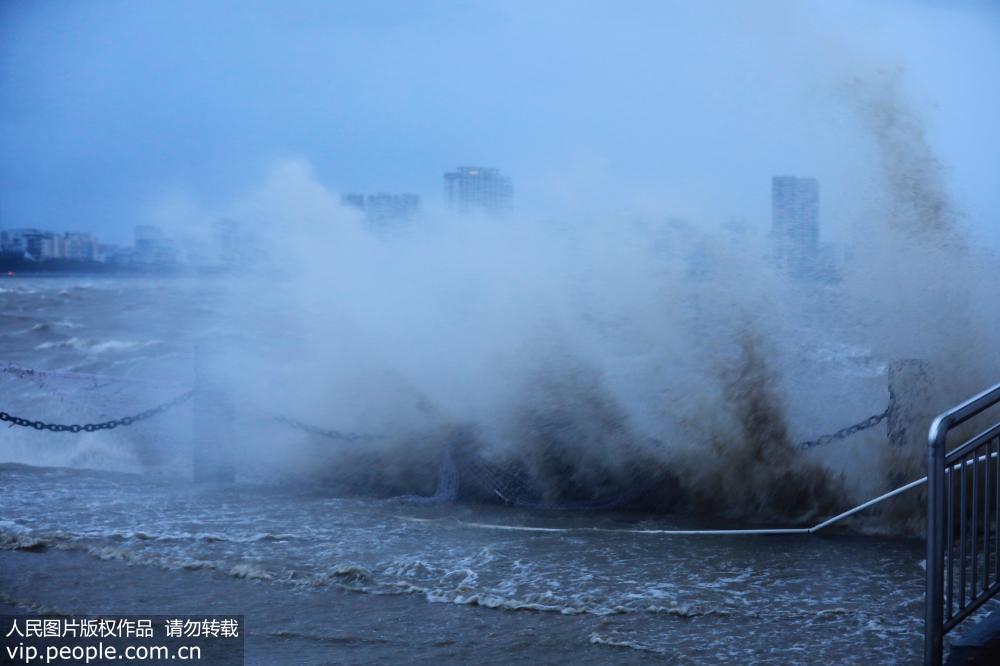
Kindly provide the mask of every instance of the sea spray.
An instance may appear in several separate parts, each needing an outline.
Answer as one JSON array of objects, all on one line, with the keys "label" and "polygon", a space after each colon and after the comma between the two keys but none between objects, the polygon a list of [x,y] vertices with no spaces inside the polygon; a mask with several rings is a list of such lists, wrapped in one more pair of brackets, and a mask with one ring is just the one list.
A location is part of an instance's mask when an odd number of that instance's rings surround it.
[{"label": "sea spray", "polygon": [[[941,409],[985,387],[998,376],[996,292],[989,288],[987,260],[961,240],[961,222],[918,121],[890,86],[877,80],[853,88],[859,129],[876,149],[878,180],[858,195],[871,214],[860,227],[838,285],[790,279],[770,264],[764,240],[657,216],[554,220],[525,214],[506,219],[462,218],[434,210],[391,237],[373,232],[300,162],[281,163],[261,187],[229,205],[193,215],[192,224],[222,216],[238,220],[256,247],[270,250],[241,273],[217,278],[186,296],[184,316],[172,314],[169,299],[153,309],[151,289],[126,298],[132,332],[105,336],[82,311],[54,312],[51,321],[71,320],[85,326],[87,345],[67,333],[30,353],[53,355],[56,365],[82,371],[138,370],[143,377],[191,375],[180,350],[223,339],[231,354],[216,380],[231,391],[239,408],[225,430],[239,444],[242,466],[328,483],[330,493],[383,496],[434,495],[442,455],[455,454],[460,472],[476,467],[520,478],[532,500],[551,504],[598,501],[641,486],[632,506],[656,510],[710,510],[757,520],[775,516],[798,520],[840,509],[920,470],[920,450],[888,450],[881,426],[803,456],[794,445],[882,412],[888,400],[884,370],[892,361],[914,357],[932,365]],[[150,467],[168,461],[183,470],[191,437],[191,420],[182,413],[155,423],[160,438],[115,431],[71,452],[51,449],[38,453],[23,439],[35,433],[14,433],[19,458],[103,466],[112,457],[131,467]],[[74,391],[75,400],[99,404],[101,413],[129,405],[141,410],[165,397],[154,388],[101,398],[112,387]],[[375,438],[347,441],[326,440],[275,422],[273,415]],[[495,502],[517,499],[472,475],[460,487],[461,498]],[[7,295],[23,309],[45,293]],[[53,413],[78,417],[76,405],[68,403]],[[136,341],[127,351],[113,340]]]},{"label": "sea spray", "polygon": [[818,463],[806,460],[802,451],[795,447],[789,436],[784,406],[778,389],[776,373],[768,364],[764,341],[752,331],[745,331],[739,338],[739,354],[734,363],[721,369],[720,379],[724,402],[717,407],[721,416],[705,450],[691,454],[684,462],[692,510],[721,513],[736,517],[761,519],[788,518],[803,522],[834,513],[846,505],[847,499],[843,482]]}]

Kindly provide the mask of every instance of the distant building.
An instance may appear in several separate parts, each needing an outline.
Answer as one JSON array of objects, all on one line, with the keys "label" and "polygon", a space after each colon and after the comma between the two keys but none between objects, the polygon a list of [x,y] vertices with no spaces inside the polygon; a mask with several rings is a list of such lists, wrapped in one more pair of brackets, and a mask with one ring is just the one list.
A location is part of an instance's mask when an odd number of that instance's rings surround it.
[{"label": "distant building", "polygon": [[65,235],[66,243],[66,258],[78,261],[95,261],[103,259],[97,239],[90,234],[84,233],[69,232]]},{"label": "distant building", "polygon": [[65,236],[57,235],[53,235],[43,240],[42,245],[42,253],[41,257],[45,259],[64,259],[66,255],[66,241]]},{"label": "distant building", "polygon": [[368,195],[366,203],[366,214],[371,222],[378,223],[396,221],[403,221],[411,219],[418,213],[420,205],[420,197],[415,194],[403,193],[405,194],[384,194]]},{"label": "distant building", "polygon": [[168,239],[160,228],[152,225],[139,225],[134,228],[134,249],[132,257],[133,262],[145,264],[168,264],[175,263],[177,259],[177,250],[173,242]]},{"label": "distant building", "polygon": [[41,260],[45,255],[45,249],[46,241],[54,237],[54,233],[32,228],[21,228],[1,231],[0,234],[0,248],[4,253],[15,254],[35,260]]},{"label": "distant building", "polygon": [[484,212],[490,214],[502,214],[510,212],[513,206],[513,187],[510,179],[500,173],[499,169],[465,166],[444,174],[446,199],[451,208],[459,213]]},{"label": "distant building", "polygon": [[348,206],[356,208],[362,211],[366,209],[365,195],[357,193],[350,193],[342,196],[342,205]]},{"label": "distant building", "polygon": [[143,225],[134,228],[134,243],[132,247],[122,247],[101,242],[92,233],[78,232],[55,232],[33,228],[0,229],[0,261],[6,266],[21,270],[28,266],[31,270],[52,271],[80,270],[85,271],[100,271],[119,270],[142,271],[146,270],[161,271],[178,267],[179,253],[177,244],[165,235],[159,227]]},{"label": "distant building", "polygon": [[204,258],[202,262],[217,269],[232,270],[244,270],[253,269],[261,265],[266,259],[266,252],[259,238],[253,233],[252,229],[238,220],[223,218],[216,221],[212,227],[212,254]]},{"label": "distant building", "polygon": [[816,273],[819,257],[819,186],[816,178],[800,178],[792,176],[775,176],[772,180],[772,237],[774,242],[775,258],[779,266],[785,271],[798,276],[808,276]]},{"label": "distant building", "polygon": [[120,264],[127,263],[130,257],[130,253],[129,249],[115,244],[107,243],[98,243],[98,253],[102,260],[111,263]]},{"label": "distant building", "polygon": [[366,195],[356,193],[349,193],[342,198],[342,204],[363,210],[367,222],[374,226],[382,226],[396,222],[402,222],[410,220],[418,214],[420,206],[420,199],[418,195],[409,193],[395,194],[382,193]]},{"label": "distant building", "polygon": [[0,252],[36,261],[55,260],[94,261],[100,260],[102,256],[97,241],[91,234],[72,232],[62,234],[30,228],[5,230],[0,233]]}]

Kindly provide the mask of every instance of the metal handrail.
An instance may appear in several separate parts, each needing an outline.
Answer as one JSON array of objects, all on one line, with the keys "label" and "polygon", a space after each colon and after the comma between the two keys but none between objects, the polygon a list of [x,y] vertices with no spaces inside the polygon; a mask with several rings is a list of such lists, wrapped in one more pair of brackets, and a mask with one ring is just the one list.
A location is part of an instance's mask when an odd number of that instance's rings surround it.
[{"label": "metal handrail", "polygon": [[[931,666],[939,666],[943,661],[943,636],[1000,591],[1000,579],[990,585],[990,544],[996,540],[991,538],[990,494],[991,464],[996,471],[996,510],[1000,514],[1000,462],[992,462],[1000,453],[1000,421],[946,454],[947,436],[953,429],[1000,403],[1000,383],[979,394],[939,415],[933,422],[928,432],[928,484],[924,663]],[[954,613],[954,508],[956,471],[960,471],[958,528],[960,533],[959,556],[959,575],[960,579],[958,613]],[[977,577],[979,566],[977,539],[979,532],[979,461],[984,460],[983,485],[983,519],[982,528],[983,574],[982,588],[977,590]],[[945,599],[945,538],[948,542],[948,619],[944,617]],[[971,598],[966,602],[966,566],[969,555],[972,559],[971,584]],[[972,466],[971,508],[967,505],[966,469]],[[994,544],[994,558],[998,561],[996,574],[1000,577],[1000,549]],[[967,530],[968,515],[971,509],[971,531]],[[965,551],[970,536],[971,540],[970,554]],[[986,446],[985,455],[978,455],[977,451]],[[995,453],[992,446],[994,440],[998,441]],[[949,472],[946,486],[946,467]]]},{"label": "metal handrail", "polygon": [[[744,529],[631,529],[605,528],[588,526],[572,527],[549,527],[472,522],[449,518],[426,518],[402,517],[403,520],[426,523],[446,522],[467,527],[505,531],[555,533],[606,532],[610,533],[667,536],[766,536],[807,535],[814,534],[878,504],[924,484],[928,480],[925,476],[871,499],[828,519],[809,527],[748,528]],[[994,452],[993,457],[999,456]]]}]

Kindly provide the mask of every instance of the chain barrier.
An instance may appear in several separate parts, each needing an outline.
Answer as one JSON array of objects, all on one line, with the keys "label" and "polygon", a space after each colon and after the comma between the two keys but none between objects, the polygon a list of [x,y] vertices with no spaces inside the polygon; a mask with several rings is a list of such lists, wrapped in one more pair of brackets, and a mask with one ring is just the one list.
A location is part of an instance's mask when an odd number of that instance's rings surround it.
[{"label": "chain barrier", "polygon": [[130,416],[99,423],[77,424],[68,425],[49,423],[38,420],[32,420],[19,417],[0,411],[0,421],[9,423],[11,427],[15,426],[28,427],[38,430],[47,430],[53,432],[92,432],[100,430],[110,430],[122,426],[129,426],[137,422],[143,421],[158,415],[189,400],[194,394],[195,390],[190,390],[173,399],[157,406]]},{"label": "chain barrier", "polygon": [[[99,423],[77,424],[65,425],[24,418],[0,411],[0,422],[9,422],[9,427],[18,426],[31,428],[39,431],[64,432],[91,432],[114,429],[121,426],[129,426],[158,415],[190,399],[197,390],[192,389],[167,402],[134,415]],[[22,367],[8,361],[0,369],[0,373],[10,374],[22,379],[50,377],[60,379],[80,379],[96,381],[154,383],[147,380],[67,372],[45,371]],[[383,435],[344,432],[332,429],[321,428],[281,415],[274,415],[275,420],[289,426],[312,434],[345,441],[355,441],[383,439]]]},{"label": "chain barrier", "polygon": [[860,422],[844,428],[834,433],[822,436],[814,440],[805,441],[798,444],[798,448],[803,449],[808,449],[817,446],[824,445],[835,440],[843,439],[851,436],[861,431],[868,429],[877,425],[889,417],[891,409],[891,404],[883,413],[872,416]]},{"label": "chain barrier", "polygon": [[[99,423],[77,424],[65,425],[27,419],[9,414],[5,412],[0,412],[0,422],[8,422],[11,427],[18,426],[54,432],[90,432],[113,429],[149,419],[189,400],[196,393],[193,388],[171,400],[137,414]],[[274,415],[275,420],[288,426],[311,434],[349,442],[384,439],[383,435],[348,432],[314,426],[283,415]],[[860,422],[819,438],[802,442],[796,446],[800,449],[807,449],[827,444],[833,441],[847,438],[859,432],[875,426],[887,419],[892,408],[891,404],[884,412],[872,416]],[[9,363],[0,371],[15,374],[20,377],[68,374],[33,370]],[[89,377],[86,375],[73,373],[75,377]]]},{"label": "chain barrier", "polygon": [[297,420],[281,415],[275,415],[274,420],[289,426],[312,434],[334,439],[353,442],[358,441],[384,439],[386,436],[369,434],[344,432],[332,429],[327,429],[307,424]]}]

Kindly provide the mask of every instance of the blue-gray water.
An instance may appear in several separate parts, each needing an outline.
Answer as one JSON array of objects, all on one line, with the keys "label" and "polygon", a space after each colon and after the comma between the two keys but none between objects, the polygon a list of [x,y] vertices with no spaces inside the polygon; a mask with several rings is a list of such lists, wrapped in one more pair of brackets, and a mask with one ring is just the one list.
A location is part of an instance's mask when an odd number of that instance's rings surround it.
[{"label": "blue-gray water", "polygon": [[[87,585],[109,567],[129,566],[137,585],[149,587],[149,611],[156,610],[157,587],[193,580],[245,590],[245,596],[228,597],[232,612],[247,612],[251,627],[331,639],[320,651],[332,663],[366,660],[404,662],[415,656],[419,640],[367,645],[363,657],[336,642],[347,631],[359,632],[389,604],[409,603],[399,631],[431,636],[439,629],[455,643],[504,644],[477,628],[483,613],[514,614],[513,625],[559,636],[566,661],[596,662],[670,658],[680,663],[912,663],[919,660],[922,632],[922,542],[913,540],[852,535],[765,537],[664,536],[633,533],[633,529],[713,526],[718,521],[603,513],[535,513],[496,506],[468,505],[417,506],[397,499],[342,498],[300,468],[276,474],[253,467],[230,487],[198,486],[187,480],[188,448],[169,443],[189,435],[152,421],[128,431],[74,435],[0,429],[0,547],[4,548],[3,603],[22,609],[113,610],[126,593]],[[182,384],[192,362],[187,330],[206,312],[195,281],[97,278],[26,278],[0,282],[0,359],[43,369],[139,377],[168,377]],[[124,389],[109,383],[7,376],[2,377],[4,412],[64,422],[108,418],[148,406],[171,391],[137,385]],[[331,619],[326,625],[294,613],[295,604],[329,594]],[[293,645],[262,645],[257,660],[317,659],[315,651],[302,656]],[[554,653],[536,654],[531,640],[503,647],[511,659],[556,661]],[[50,557],[54,581],[34,587],[18,582]],[[444,620],[420,610],[428,604],[464,608],[462,615]],[[337,614],[343,588],[362,593],[341,616]],[[495,526],[547,526],[566,531],[532,532],[499,529]],[[174,424],[192,418],[187,406],[166,417]],[[60,601],[57,589],[73,581],[73,598]],[[468,615],[467,636],[454,631]],[[256,660],[251,636],[248,659]]]}]

